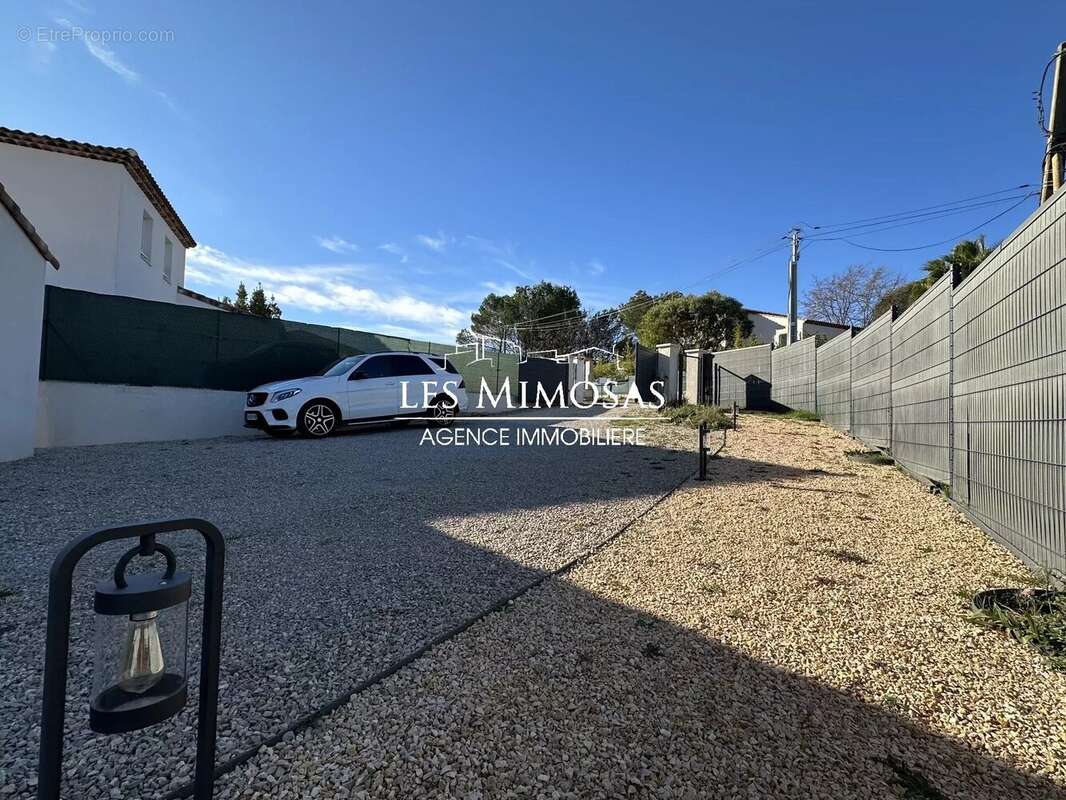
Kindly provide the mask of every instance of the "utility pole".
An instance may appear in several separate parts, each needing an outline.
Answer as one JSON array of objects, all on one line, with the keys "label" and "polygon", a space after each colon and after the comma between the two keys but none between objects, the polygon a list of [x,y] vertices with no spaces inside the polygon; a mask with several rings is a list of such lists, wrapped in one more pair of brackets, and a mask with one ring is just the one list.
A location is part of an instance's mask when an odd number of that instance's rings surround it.
[{"label": "utility pole", "polygon": [[798,264],[802,235],[799,228],[793,228],[790,233],[792,248],[788,271],[787,339],[785,344],[790,345],[798,341]]},{"label": "utility pole", "polygon": [[1041,203],[1046,202],[1064,183],[1064,165],[1066,165],[1066,70],[1063,63],[1066,59],[1066,42],[1063,42],[1055,53],[1055,69],[1050,112],[1048,123],[1047,145],[1044,159],[1041,192]]}]

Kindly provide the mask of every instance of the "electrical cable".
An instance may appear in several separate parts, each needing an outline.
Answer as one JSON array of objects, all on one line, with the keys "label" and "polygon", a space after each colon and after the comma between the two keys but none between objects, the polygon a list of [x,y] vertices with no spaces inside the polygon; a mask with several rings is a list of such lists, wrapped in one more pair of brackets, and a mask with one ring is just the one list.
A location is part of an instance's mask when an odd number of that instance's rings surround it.
[{"label": "electrical cable", "polygon": [[900,248],[882,248],[865,245],[851,241],[846,238],[814,240],[815,241],[831,241],[838,240],[862,249],[881,252],[908,252],[920,250],[953,242],[997,220],[1017,208],[1028,199],[1037,195],[1033,192],[1024,197],[1017,203],[992,217],[971,228],[956,235],[943,240],[914,247]]}]

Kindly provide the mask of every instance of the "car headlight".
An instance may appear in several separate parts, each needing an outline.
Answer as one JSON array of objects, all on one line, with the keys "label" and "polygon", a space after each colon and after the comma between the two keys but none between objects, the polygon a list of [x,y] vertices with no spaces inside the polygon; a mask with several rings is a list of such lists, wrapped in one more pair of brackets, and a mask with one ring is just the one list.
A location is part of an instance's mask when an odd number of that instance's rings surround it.
[{"label": "car headlight", "polygon": [[279,391],[273,394],[272,399],[271,397],[272,402],[280,402],[291,398],[301,393],[302,389],[298,388]]}]

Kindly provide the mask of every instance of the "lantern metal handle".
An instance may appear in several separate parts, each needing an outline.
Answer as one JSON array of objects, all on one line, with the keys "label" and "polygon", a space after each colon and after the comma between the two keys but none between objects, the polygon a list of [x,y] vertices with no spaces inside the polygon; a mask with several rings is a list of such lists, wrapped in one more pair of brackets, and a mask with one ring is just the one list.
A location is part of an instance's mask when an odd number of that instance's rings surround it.
[{"label": "lantern metal handle", "polygon": [[167,546],[155,542],[154,538],[148,550],[142,545],[132,548],[123,555],[116,565],[114,572],[114,583],[120,590],[127,587],[125,572],[129,563],[135,556],[142,555],[148,556],[157,553],[162,553],[166,560],[166,569],[163,580],[168,581],[173,579],[176,571],[176,559],[172,551]]}]

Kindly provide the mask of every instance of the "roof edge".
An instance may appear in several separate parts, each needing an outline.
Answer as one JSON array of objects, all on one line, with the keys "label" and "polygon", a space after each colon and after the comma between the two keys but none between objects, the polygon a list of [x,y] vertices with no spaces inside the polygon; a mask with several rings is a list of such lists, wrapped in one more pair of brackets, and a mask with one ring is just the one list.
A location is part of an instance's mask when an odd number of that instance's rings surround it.
[{"label": "roof edge", "polygon": [[43,258],[57,270],[61,268],[58,260],[38,233],[33,225],[24,214],[18,205],[7,191],[2,183],[0,183],[0,202],[12,217]]},{"label": "roof edge", "polygon": [[121,164],[185,247],[192,248],[196,246],[196,242],[142,159],[134,149],[103,146],[8,128],[0,126],[0,142],[18,146]]}]

